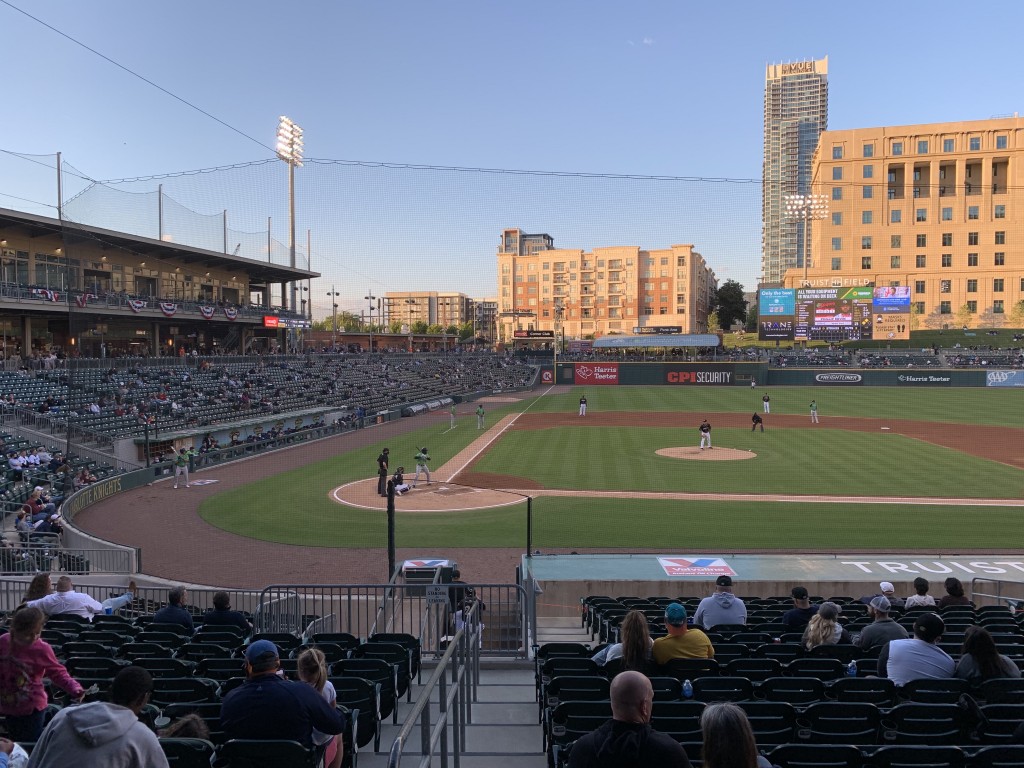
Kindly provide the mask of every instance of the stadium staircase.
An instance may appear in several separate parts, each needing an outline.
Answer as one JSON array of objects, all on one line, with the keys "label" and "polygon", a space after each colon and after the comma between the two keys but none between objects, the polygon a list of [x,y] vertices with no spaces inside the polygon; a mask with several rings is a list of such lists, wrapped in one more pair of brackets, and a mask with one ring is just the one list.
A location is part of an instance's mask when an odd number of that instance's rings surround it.
[{"label": "stadium staircase", "polygon": [[[538,720],[538,707],[535,690],[533,661],[493,660],[482,659],[477,699],[472,705],[471,724],[467,724],[464,750],[460,758],[462,768],[547,768],[547,761],[543,748],[543,732]],[[415,683],[412,687],[412,704],[402,697],[398,712],[398,725],[394,725],[390,716],[382,726],[381,753],[373,754],[371,744],[359,751],[357,768],[383,768],[388,765],[388,753],[395,737],[423,688]],[[417,728],[402,757],[401,766],[419,765],[420,745]],[[432,697],[431,724],[438,722],[437,692]],[[425,660],[421,678],[426,681],[433,669]],[[440,764],[435,752],[434,764]],[[449,728],[449,749],[452,742]]]}]

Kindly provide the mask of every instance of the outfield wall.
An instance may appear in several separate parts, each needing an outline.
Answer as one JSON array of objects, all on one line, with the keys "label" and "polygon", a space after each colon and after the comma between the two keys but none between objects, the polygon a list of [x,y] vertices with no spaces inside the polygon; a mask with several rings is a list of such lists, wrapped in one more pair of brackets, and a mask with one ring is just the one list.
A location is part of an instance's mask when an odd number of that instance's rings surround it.
[{"label": "outfield wall", "polygon": [[[967,387],[1024,386],[1024,371],[1008,371],[916,368],[894,369],[830,368],[770,368],[766,362],[704,362],[682,363],[642,362],[573,362],[558,364],[557,383],[578,386],[660,385],[675,386],[750,386],[752,380],[763,386],[830,386],[939,387]],[[541,382],[550,382],[552,377],[551,366],[542,369]]]}]

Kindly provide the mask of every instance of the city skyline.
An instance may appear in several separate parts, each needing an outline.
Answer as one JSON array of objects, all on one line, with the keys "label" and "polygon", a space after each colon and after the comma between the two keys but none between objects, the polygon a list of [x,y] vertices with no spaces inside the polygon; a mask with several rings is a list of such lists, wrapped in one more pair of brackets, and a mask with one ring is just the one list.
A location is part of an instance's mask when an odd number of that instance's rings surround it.
[{"label": "city skyline", "polygon": [[[303,31],[291,48],[278,42],[265,54],[254,54],[254,42],[277,32],[276,6],[256,1],[241,15],[231,9],[186,3],[169,11],[112,1],[100,13],[67,0],[0,3],[0,17],[9,32],[9,59],[20,64],[9,98],[20,107],[5,127],[0,149],[37,155],[59,152],[87,177],[112,179],[227,165],[269,157],[278,115],[287,114],[305,128],[307,156],[467,167],[756,180],[760,179],[764,65],[830,56],[830,127],[837,129],[978,119],[1017,110],[1004,74],[1016,70],[1012,30],[1024,11],[1012,5],[998,6],[998,24],[968,13],[960,20],[957,63],[926,42],[946,35],[951,4],[942,4],[926,15],[876,2],[857,7],[856,13],[905,30],[920,43],[869,57],[846,8],[824,7],[812,19],[752,5],[738,22],[732,10],[658,2],[639,10],[606,3],[481,8],[463,2],[429,9],[408,2],[394,8],[300,5]],[[330,310],[329,285],[337,283],[350,310],[367,290],[457,290],[476,297],[495,294],[494,232],[506,227],[549,232],[563,245],[588,249],[601,244],[640,242],[656,247],[692,241],[722,281],[732,278],[752,289],[761,270],[759,190],[669,182],[516,180],[478,195],[479,175],[442,171],[427,180],[419,171],[356,172],[331,179],[311,164],[298,172],[300,188],[346,193],[353,177],[361,186],[320,209],[308,202],[298,210],[300,238],[313,229],[313,268],[325,274],[313,287],[317,317]],[[233,222],[244,229],[269,217],[284,222],[284,165],[257,179],[265,196],[255,204],[232,187],[233,200],[215,199],[215,187],[193,184],[182,202],[208,215],[230,207]],[[0,160],[0,206],[47,214],[54,197],[52,174],[42,165],[6,154]],[[266,145],[259,146],[14,10],[18,6]],[[460,241],[423,250],[422,226],[459,232]],[[384,189],[371,205],[360,199]],[[603,199],[610,186],[619,199]]]}]

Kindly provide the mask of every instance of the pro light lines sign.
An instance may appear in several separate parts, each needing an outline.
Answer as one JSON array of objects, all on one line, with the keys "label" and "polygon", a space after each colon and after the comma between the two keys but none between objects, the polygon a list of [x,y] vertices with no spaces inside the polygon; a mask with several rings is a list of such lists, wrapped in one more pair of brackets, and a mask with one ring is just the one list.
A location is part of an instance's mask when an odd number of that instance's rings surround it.
[{"label": "pro light lines sign", "polygon": [[672,576],[718,576],[725,575],[733,576],[737,574],[724,559],[694,556],[679,556],[677,557],[658,557],[659,563],[667,575]]},{"label": "pro light lines sign", "polygon": [[619,381],[619,364],[575,364],[575,383],[579,385],[617,385]]}]

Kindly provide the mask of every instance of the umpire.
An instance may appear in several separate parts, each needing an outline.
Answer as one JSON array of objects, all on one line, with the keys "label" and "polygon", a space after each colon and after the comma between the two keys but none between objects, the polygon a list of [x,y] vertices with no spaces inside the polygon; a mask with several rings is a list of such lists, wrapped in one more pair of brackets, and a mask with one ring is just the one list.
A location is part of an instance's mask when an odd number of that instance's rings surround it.
[{"label": "umpire", "polygon": [[378,482],[377,491],[379,496],[386,497],[387,493],[388,466],[389,456],[389,449],[385,447],[377,458],[378,470]]}]

